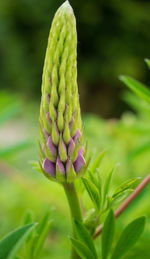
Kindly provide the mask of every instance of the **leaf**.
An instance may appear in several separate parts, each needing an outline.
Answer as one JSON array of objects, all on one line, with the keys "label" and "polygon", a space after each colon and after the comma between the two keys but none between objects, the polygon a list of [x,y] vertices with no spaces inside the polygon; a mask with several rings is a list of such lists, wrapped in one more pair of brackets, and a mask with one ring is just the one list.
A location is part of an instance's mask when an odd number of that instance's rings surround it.
[{"label": "leaf", "polygon": [[122,233],[118,242],[116,246],[112,255],[111,259],[117,259],[123,256],[137,241],[141,235],[144,229],[145,223],[145,217],[141,217],[139,218],[138,218],[133,221],[128,225],[127,226]]},{"label": "leaf", "polygon": [[23,225],[29,224],[33,223],[33,215],[31,211],[29,209],[24,216],[23,219]]},{"label": "leaf", "polygon": [[112,169],[111,169],[110,173],[108,175],[104,184],[103,195],[103,206],[104,206],[107,196],[110,184],[113,172],[114,172],[114,168]]},{"label": "leaf", "polygon": [[126,86],[128,87],[141,98],[147,102],[149,105],[150,103],[150,93],[149,89],[145,87],[146,86],[136,80],[131,78],[132,77],[126,76],[120,76],[120,80],[125,83]]},{"label": "leaf", "polygon": [[97,258],[97,255],[95,247],[91,236],[83,224],[82,224],[76,220],[74,221],[75,231],[78,238],[82,243],[86,244],[93,254],[94,254],[95,258]]},{"label": "leaf", "polygon": [[51,222],[50,217],[50,212],[46,213],[46,214],[42,220],[39,224],[37,228],[37,234],[34,239],[33,242],[32,253],[33,251],[33,258],[37,258],[43,245],[45,239],[49,231],[52,220]]},{"label": "leaf", "polygon": [[100,164],[102,161],[106,152],[106,150],[105,150],[103,151],[102,151],[94,161],[90,168],[90,170],[92,173],[95,172],[96,168],[99,168]]},{"label": "leaf", "polygon": [[20,249],[24,244],[26,240],[35,227],[36,225],[34,222],[33,224],[29,224],[19,228],[12,232],[7,236],[0,242],[0,258],[11,259],[15,258],[15,257]]},{"label": "leaf", "polygon": [[137,177],[126,181],[118,187],[115,191],[112,196],[113,199],[119,196],[120,196],[120,194],[129,189],[135,188],[137,186],[137,182],[138,184],[140,179],[142,178],[139,177]]},{"label": "leaf", "polygon": [[100,195],[98,189],[95,185],[96,184],[94,184],[88,179],[84,177],[83,176],[82,180],[87,191],[91,199],[95,205],[98,210],[99,210],[100,206]]},{"label": "leaf", "polygon": [[105,221],[104,226],[102,233],[102,258],[105,259],[108,257],[109,252],[111,248],[112,243],[114,235],[115,225],[115,219],[114,214],[112,210],[111,209]]},{"label": "leaf", "polygon": [[88,247],[76,239],[70,237],[71,242],[73,247],[74,247],[75,250],[82,259],[95,259],[94,255],[92,254]]},{"label": "leaf", "polygon": [[145,61],[149,68],[150,70],[150,60],[149,59],[145,59]]}]

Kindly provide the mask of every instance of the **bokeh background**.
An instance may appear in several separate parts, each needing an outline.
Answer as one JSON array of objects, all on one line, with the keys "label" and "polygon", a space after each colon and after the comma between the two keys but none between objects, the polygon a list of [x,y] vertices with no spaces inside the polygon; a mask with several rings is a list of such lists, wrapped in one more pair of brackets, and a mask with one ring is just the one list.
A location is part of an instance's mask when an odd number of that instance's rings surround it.
[{"label": "bokeh background", "polygon": [[[53,17],[57,9],[63,1],[53,0],[1,0],[0,5],[0,237],[21,224],[23,217],[27,210],[32,211],[36,221],[40,219],[45,211],[50,209],[54,221],[43,252],[40,258],[63,258],[68,258],[69,252],[69,242],[66,237],[70,229],[68,223],[69,215],[63,190],[55,184],[48,182],[44,177],[33,170],[30,161],[38,159],[38,149],[39,129],[38,120],[42,72],[48,35]],[[86,137],[91,154],[95,154],[105,148],[109,148],[108,157],[109,161],[121,164],[113,179],[112,190],[125,179],[139,176],[144,177],[150,170],[150,108],[136,97],[127,91],[118,78],[122,73],[132,76],[146,84],[150,83],[150,74],[144,62],[144,58],[150,58],[150,1],[142,0],[106,0],[69,0],[76,15],[78,36],[78,81],[81,106],[84,121]],[[149,248],[150,234],[149,188],[147,187],[143,193],[124,214],[118,221],[117,237],[124,225],[139,215],[147,214],[147,224],[145,232],[141,240],[126,258],[149,259],[150,255]],[[91,205],[90,201],[85,197],[88,209]]]}]

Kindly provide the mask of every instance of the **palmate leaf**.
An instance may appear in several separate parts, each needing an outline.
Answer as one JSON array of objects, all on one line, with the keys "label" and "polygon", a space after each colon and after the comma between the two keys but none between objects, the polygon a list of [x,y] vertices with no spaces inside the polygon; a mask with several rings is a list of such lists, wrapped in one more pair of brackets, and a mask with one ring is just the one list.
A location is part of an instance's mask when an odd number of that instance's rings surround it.
[{"label": "palmate leaf", "polygon": [[134,188],[139,184],[139,180],[142,178],[139,177],[137,177],[126,181],[117,188],[113,194],[112,197],[114,199],[118,197],[124,192],[129,189],[133,189]]},{"label": "palmate leaf", "polygon": [[107,198],[110,185],[112,177],[113,171],[114,173],[114,168],[112,169],[111,170],[108,174],[106,178],[106,180],[104,184],[103,191],[103,207],[105,204],[105,202]]},{"label": "palmate leaf", "polygon": [[128,87],[141,98],[147,102],[149,105],[150,103],[150,91],[146,86],[134,79],[128,76],[120,76],[120,80],[125,83],[126,86]]},{"label": "palmate leaf", "polygon": [[73,247],[79,256],[83,259],[95,259],[94,255],[92,253],[88,247],[84,244],[78,240],[71,237],[70,236],[70,240],[71,242]]},{"label": "palmate leaf", "polygon": [[91,199],[95,206],[99,211],[100,207],[100,195],[99,191],[97,187],[93,182],[92,184],[92,181],[87,178],[83,177],[82,180],[85,187]]},{"label": "palmate leaf", "polygon": [[90,168],[90,170],[93,174],[95,172],[97,168],[99,168],[100,165],[105,155],[106,151],[107,150],[105,150],[101,152],[97,157],[92,164]]},{"label": "palmate leaf", "polygon": [[106,259],[108,256],[109,252],[111,248],[112,243],[114,235],[115,225],[115,219],[114,214],[112,210],[109,211],[111,212],[109,212],[104,224],[104,226],[102,234],[102,259]]},{"label": "palmate leaf", "polygon": [[94,244],[94,243],[91,236],[83,224],[82,224],[76,220],[74,222],[74,226],[76,234],[80,242],[81,241],[84,245],[85,243],[95,257],[96,259],[97,257],[97,255],[96,250]]},{"label": "palmate leaf", "polygon": [[139,218],[138,218],[133,221],[128,225],[127,226],[122,233],[118,242],[116,246],[112,255],[111,259],[118,259],[122,257],[126,252],[128,252],[137,241],[141,235],[144,229],[145,223],[145,217],[141,217]]},{"label": "palmate leaf", "polygon": [[0,243],[0,258],[3,259],[14,259],[16,256],[21,247],[23,246],[28,237],[35,227],[37,225],[34,223],[32,223],[19,228],[15,230],[3,239]]}]

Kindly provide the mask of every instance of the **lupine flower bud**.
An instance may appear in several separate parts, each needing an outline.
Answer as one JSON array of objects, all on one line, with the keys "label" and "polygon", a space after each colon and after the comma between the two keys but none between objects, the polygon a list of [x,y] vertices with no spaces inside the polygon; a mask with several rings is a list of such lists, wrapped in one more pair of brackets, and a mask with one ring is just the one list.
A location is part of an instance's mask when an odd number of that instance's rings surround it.
[{"label": "lupine flower bud", "polygon": [[42,80],[42,94],[40,112],[40,125],[42,145],[40,152],[41,154],[41,168],[44,174],[51,179],[61,182],[71,182],[83,173],[85,165],[83,142],[83,133],[79,101],[77,82],[77,42],[76,23],[73,11],[68,1],[66,1],[58,10],[55,15],[50,32],[46,54]]}]

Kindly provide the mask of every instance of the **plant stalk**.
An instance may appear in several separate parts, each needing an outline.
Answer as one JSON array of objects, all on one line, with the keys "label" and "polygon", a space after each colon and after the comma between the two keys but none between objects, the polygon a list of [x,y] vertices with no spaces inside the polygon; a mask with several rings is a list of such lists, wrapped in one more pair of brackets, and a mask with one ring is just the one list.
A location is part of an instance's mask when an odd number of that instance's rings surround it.
[{"label": "plant stalk", "polygon": [[[73,223],[74,219],[78,220],[78,221],[82,222],[82,216],[81,212],[80,205],[76,189],[74,183],[65,183],[63,186],[66,194],[69,205],[72,222],[73,230],[73,235],[74,239],[76,237],[74,228],[74,224]],[[71,258],[72,259],[78,259],[80,258],[74,249],[72,247]]]}]

